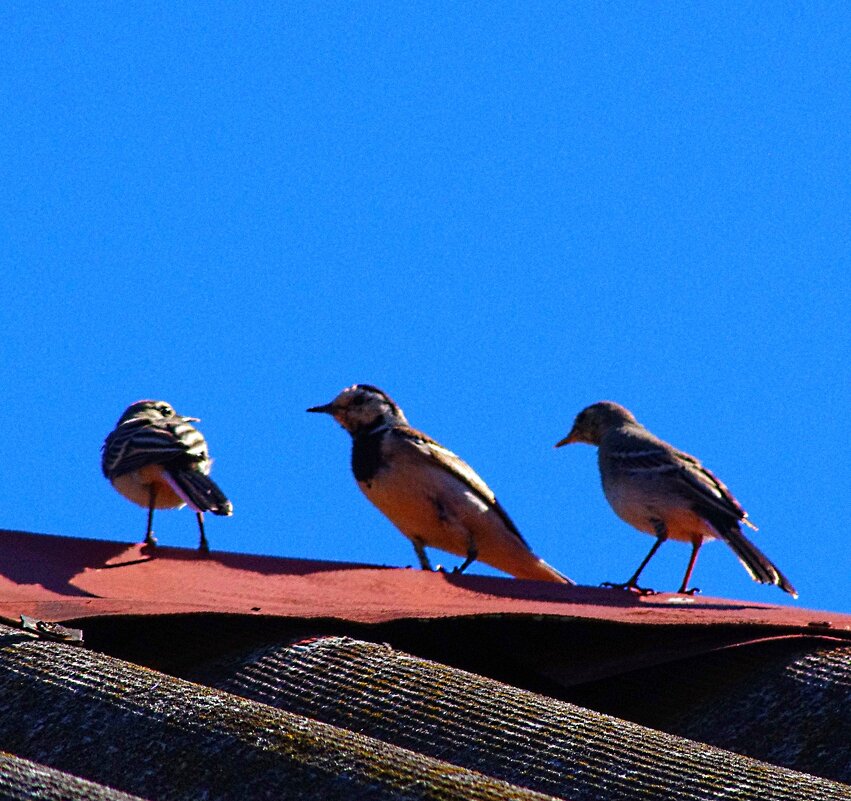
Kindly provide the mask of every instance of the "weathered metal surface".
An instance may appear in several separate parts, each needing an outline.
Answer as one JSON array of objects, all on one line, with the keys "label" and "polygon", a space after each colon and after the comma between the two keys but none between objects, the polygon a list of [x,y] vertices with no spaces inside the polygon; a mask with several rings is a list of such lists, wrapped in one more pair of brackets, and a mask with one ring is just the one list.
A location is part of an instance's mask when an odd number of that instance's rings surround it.
[{"label": "weathered metal surface", "polygon": [[0,531],[0,615],[15,622],[22,613],[41,620],[66,621],[106,615],[139,615],[208,612],[300,618],[336,618],[359,623],[377,623],[400,619],[498,615],[536,615],[643,625],[749,625],[851,637],[851,616],[730,600],[663,594],[641,598],[615,590],[490,577],[429,573],[424,571],[213,552],[209,557],[192,550],[159,547],[154,556],[135,544]]},{"label": "weathered metal surface", "polygon": [[[245,697],[353,730],[536,790],[580,801],[654,801],[848,798],[849,788],[693,741],[671,735],[407,655],[384,646],[342,638],[325,638],[286,646],[274,645],[209,665],[196,678]],[[829,747],[832,733],[823,731],[823,742]],[[784,733],[794,741],[795,732]]]},{"label": "weathered metal surface", "polygon": [[410,801],[416,799],[494,801],[512,797],[522,801],[544,801],[547,796],[343,729],[149,670],[78,647],[41,640],[20,631],[0,627],[0,750],[127,792],[158,801],[298,799],[302,801],[359,801],[363,799]]},{"label": "weathered metal surface", "polygon": [[0,801],[142,801],[138,796],[132,796],[109,787],[91,782],[58,770],[7,754],[0,753]]}]

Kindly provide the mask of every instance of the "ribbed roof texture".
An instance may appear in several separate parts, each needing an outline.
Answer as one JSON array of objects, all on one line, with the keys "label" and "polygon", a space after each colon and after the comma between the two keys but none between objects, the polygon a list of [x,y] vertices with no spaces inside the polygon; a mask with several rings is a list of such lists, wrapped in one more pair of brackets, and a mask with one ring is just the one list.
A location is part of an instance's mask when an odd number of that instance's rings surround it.
[{"label": "ribbed roof texture", "polygon": [[35,798],[41,801],[141,801],[138,797],[64,773],[33,762],[6,754],[0,753],[0,799],[12,801],[28,801]]},{"label": "ribbed roof texture", "polygon": [[[851,620],[847,616],[711,599],[684,602],[673,595],[638,600],[615,591],[338,564],[161,549],[155,556],[125,544],[0,532],[0,637],[0,798],[211,799],[596,799],[851,799]],[[50,641],[57,633],[22,631],[15,621],[22,614],[83,629],[84,645]]]}]

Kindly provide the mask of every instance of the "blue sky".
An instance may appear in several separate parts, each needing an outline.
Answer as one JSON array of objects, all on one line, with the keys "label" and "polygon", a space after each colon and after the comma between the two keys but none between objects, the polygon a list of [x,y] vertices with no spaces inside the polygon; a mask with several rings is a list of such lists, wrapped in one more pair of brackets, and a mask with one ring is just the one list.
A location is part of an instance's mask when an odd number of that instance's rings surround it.
[{"label": "blue sky", "polygon": [[[0,335],[2,528],[138,541],[146,514],[115,493],[100,473],[99,446],[127,404],[142,397],[162,398],[198,418],[216,459],[213,475],[236,505],[233,519],[209,518],[213,549],[399,565],[413,564],[411,545],[362,497],[349,472],[349,437],[329,419],[304,414],[353,382],[376,383],[397,400],[413,423],[458,453],[481,472],[540,556],[584,584],[627,578],[652,542],[617,519],[602,497],[591,447],[552,450],[581,408],[602,398],[620,401],[654,432],[698,456],[728,484],[761,528],[753,538],[797,586],[804,606],[849,612],[849,291],[851,287],[851,78],[846,66],[851,20],[843,3],[285,4],[138,4],[118,10],[102,4],[45,3],[0,9],[0,166],[2,173]],[[715,543],[702,551],[693,582],[708,594],[779,603],[793,602],[777,589],[753,584],[727,548]],[[676,590],[689,548],[671,542],[649,565],[646,583]],[[194,517],[185,511],[158,513],[156,528],[162,544],[195,545]]]}]

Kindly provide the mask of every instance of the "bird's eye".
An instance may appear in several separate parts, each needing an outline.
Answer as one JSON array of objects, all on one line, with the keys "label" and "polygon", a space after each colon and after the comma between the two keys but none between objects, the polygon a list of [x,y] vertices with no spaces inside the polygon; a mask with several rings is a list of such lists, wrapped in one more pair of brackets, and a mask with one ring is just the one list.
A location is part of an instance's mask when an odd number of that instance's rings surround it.
[{"label": "bird's eye", "polygon": [[362,406],[365,401],[365,397],[361,395],[357,395],[352,401],[352,405],[355,406]]},{"label": "bird's eye", "polygon": [[169,406],[165,405],[164,405],[159,408],[159,411],[165,416],[169,416],[172,414],[172,410]]}]

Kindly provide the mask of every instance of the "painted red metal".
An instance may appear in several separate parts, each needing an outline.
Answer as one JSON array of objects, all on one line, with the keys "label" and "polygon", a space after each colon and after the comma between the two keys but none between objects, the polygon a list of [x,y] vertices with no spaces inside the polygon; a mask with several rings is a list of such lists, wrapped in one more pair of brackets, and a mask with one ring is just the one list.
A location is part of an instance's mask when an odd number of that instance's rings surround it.
[{"label": "painted red metal", "polygon": [[206,557],[193,550],[160,547],[152,555],[136,544],[0,530],[0,617],[16,621],[22,613],[46,621],[60,622],[96,616],[169,614],[209,612],[301,618],[329,618],[361,623],[378,623],[402,619],[494,615],[532,615],[646,625],[752,625],[851,638],[851,616],[723,599],[666,594],[638,597],[616,590],[489,577],[430,573],[419,570],[214,552]]}]

